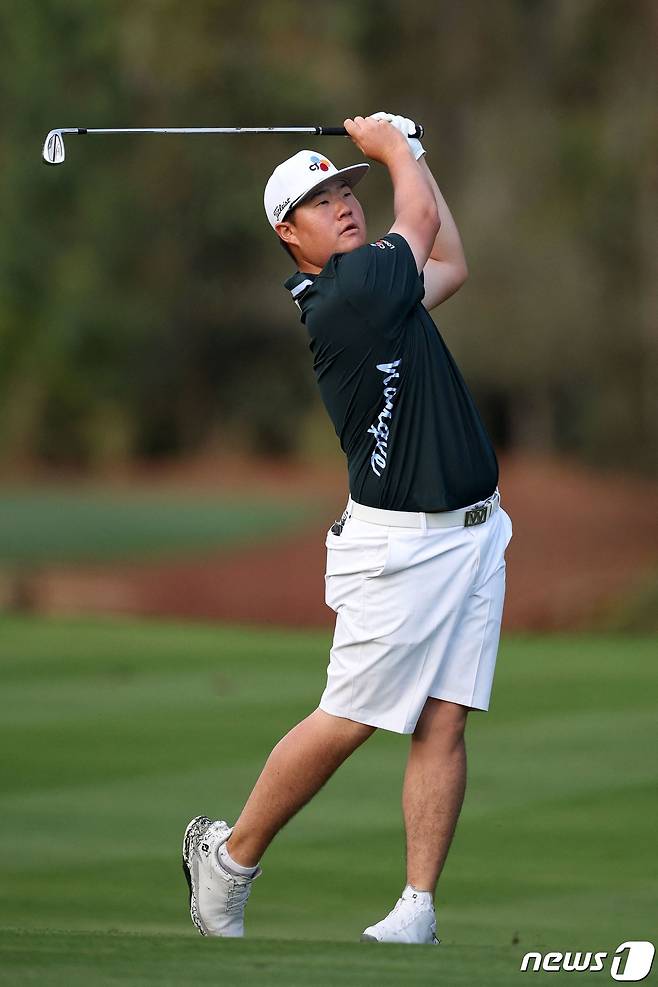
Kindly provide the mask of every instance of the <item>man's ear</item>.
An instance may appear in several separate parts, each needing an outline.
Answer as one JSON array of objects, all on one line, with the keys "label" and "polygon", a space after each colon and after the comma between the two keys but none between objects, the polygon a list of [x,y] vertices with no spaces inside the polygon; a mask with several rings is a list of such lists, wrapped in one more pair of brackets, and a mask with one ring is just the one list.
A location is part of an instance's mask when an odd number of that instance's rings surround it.
[{"label": "man's ear", "polygon": [[284,221],[275,225],[275,230],[285,244],[290,245],[299,246],[297,236],[291,223],[287,221]]}]

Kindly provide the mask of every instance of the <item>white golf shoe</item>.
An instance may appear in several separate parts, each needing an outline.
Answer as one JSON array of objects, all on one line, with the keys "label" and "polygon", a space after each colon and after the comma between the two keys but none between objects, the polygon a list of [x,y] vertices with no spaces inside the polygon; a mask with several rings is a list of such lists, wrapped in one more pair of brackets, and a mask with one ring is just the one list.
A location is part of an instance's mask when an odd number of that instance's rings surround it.
[{"label": "white golf shoe", "polygon": [[223,820],[211,821],[207,816],[198,816],[191,820],[185,831],[182,852],[183,869],[189,888],[190,915],[194,924],[203,936],[240,937],[244,936],[244,910],[253,882],[262,873],[259,866],[251,877],[240,877],[228,872],[219,862],[218,850],[230,837],[232,830]]},{"label": "white golf shoe", "polygon": [[392,911],[381,921],[365,929],[360,941],[417,944],[438,944],[439,940],[436,936],[436,918],[431,894],[427,891],[417,891],[412,885],[407,885]]}]

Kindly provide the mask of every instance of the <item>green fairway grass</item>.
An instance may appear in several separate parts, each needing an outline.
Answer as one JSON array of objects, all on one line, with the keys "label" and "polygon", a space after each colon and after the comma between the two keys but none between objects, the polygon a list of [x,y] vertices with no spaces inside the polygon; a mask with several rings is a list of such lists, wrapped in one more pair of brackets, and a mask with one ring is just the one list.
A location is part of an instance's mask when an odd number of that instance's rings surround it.
[{"label": "green fairway grass", "polygon": [[[203,813],[233,821],[272,746],[286,730],[314,708],[324,683],[329,637],[324,633],[245,629],[142,621],[54,620],[10,617],[0,625],[2,692],[0,814],[0,968],[8,984],[286,984],[406,984],[504,985],[537,979],[565,981],[570,974],[520,974],[520,959],[527,950],[614,951],[623,940],[655,939],[656,893],[655,828],[658,769],[655,753],[657,710],[655,640],[620,636],[514,637],[502,642],[490,713],[471,713],[468,730],[469,782],[462,817],[436,897],[440,947],[409,948],[358,943],[360,931],[390,910],[404,882],[400,789],[408,738],[378,731],[272,843],[248,906],[245,941],[204,941],[191,926],[180,862],[180,839],[190,816]],[[579,974],[578,981],[610,982],[609,974]]]},{"label": "green fairway grass", "polygon": [[89,561],[197,553],[242,542],[260,540],[263,536],[291,528],[312,515],[311,505],[262,497],[227,496],[201,497],[137,493],[123,494],[91,490],[80,491],[52,489],[30,490],[0,490],[0,562],[27,563]]}]

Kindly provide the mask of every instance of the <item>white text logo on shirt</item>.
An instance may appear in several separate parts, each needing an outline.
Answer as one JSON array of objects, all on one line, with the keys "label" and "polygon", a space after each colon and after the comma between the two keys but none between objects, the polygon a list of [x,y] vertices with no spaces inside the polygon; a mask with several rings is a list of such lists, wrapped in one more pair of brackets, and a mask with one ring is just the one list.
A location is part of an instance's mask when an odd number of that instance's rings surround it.
[{"label": "white text logo on shirt", "polygon": [[370,245],[378,248],[383,250],[388,249],[394,250],[396,246],[388,240],[384,239],[381,239],[370,244]]},{"label": "white text logo on shirt", "polygon": [[375,438],[375,447],[371,455],[370,463],[372,469],[376,476],[380,477],[387,464],[388,442],[390,431],[389,425],[385,419],[392,419],[393,403],[398,387],[391,384],[393,380],[401,378],[397,369],[401,362],[401,358],[390,363],[376,365],[378,370],[386,375],[383,380],[384,388],[384,405],[378,416],[376,423],[370,426],[367,433],[372,433]]}]

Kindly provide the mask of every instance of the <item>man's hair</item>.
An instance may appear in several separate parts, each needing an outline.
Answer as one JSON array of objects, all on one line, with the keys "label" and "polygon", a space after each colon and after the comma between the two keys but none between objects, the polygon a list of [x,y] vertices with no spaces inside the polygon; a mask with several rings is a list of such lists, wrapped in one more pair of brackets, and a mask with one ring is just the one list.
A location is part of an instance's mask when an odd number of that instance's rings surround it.
[{"label": "man's hair", "polygon": [[[293,261],[296,266],[297,261],[291,249],[287,243],[277,233],[277,237],[281,246]],[[295,210],[291,209],[285,216],[283,221],[287,221],[292,220]]]}]

